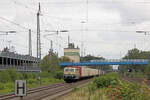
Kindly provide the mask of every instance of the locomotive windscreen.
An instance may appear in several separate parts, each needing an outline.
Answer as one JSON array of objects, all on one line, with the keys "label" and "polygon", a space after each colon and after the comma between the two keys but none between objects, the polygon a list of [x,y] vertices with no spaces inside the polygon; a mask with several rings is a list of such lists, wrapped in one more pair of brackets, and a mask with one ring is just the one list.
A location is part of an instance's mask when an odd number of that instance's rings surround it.
[{"label": "locomotive windscreen", "polygon": [[66,68],[65,71],[70,72],[74,72],[74,69],[72,68]]}]

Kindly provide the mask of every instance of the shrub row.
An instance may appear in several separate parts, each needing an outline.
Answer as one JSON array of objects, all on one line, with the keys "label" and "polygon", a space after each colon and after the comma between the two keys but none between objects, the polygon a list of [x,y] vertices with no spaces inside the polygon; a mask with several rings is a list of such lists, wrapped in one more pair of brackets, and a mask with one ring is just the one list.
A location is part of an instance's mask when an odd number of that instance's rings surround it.
[{"label": "shrub row", "polygon": [[0,74],[0,82],[2,83],[13,82],[18,79],[25,79],[26,80],[31,79],[35,79],[35,80],[40,76],[44,78],[52,78],[53,77],[57,79],[63,79],[63,71],[59,71],[52,74],[47,72],[37,73],[27,73],[23,72],[25,73],[20,73],[18,72],[14,69],[7,69],[9,70],[1,71]]},{"label": "shrub row", "polygon": [[133,83],[129,83],[121,81],[118,76],[119,75],[112,73],[114,74],[108,74],[104,76],[99,76],[101,77],[96,78],[88,85],[88,89],[90,93],[90,94],[94,93],[96,89],[101,88],[106,88],[106,95],[108,95],[108,97],[112,100],[149,100],[150,96],[150,87],[146,84],[147,80],[145,79],[142,83],[142,85]]},{"label": "shrub row", "polygon": [[106,88],[111,85],[114,86],[122,83],[121,82],[119,79],[119,78],[118,74],[114,73],[109,73],[111,74],[106,74],[105,76],[95,77],[93,81],[88,85],[88,89],[90,94],[94,93],[96,89],[100,88],[104,88],[105,87]]},{"label": "shrub row", "polygon": [[0,82],[3,83],[13,82],[18,79],[28,79],[37,78],[38,74],[32,73],[24,73],[26,72],[22,73],[18,72],[14,69],[10,69],[2,71],[0,73]]},{"label": "shrub row", "polygon": [[99,77],[94,79],[93,82],[96,86],[97,88],[106,87],[110,86],[110,85],[114,86],[120,84],[121,84],[121,82],[119,78],[116,74],[112,73],[114,74],[108,74],[105,76],[101,76]]},{"label": "shrub row", "polygon": [[150,96],[150,87],[146,85],[146,80],[145,82],[144,80],[142,85],[133,83],[128,83],[124,82],[123,81],[121,85],[117,85],[114,87],[112,87],[111,84],[108,88],[108,89],[107,93],[110,98],[114,100],[149,100]]}]

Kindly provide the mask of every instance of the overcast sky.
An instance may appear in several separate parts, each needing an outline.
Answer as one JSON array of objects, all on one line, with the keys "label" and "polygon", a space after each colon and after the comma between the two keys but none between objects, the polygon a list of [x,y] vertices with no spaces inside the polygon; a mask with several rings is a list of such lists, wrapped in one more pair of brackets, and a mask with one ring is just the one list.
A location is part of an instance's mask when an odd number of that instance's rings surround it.
[{"label": "overcast sky", "polygon": [[[81,43],[83,40],[85,55],[89,54],[97,56],[102,56],[106,58],[118,58],[122,57],[126,54],[128,50],[135,47],[141,50],[150,50],[150,42],[148,41],[150,37],[147,35],[141,34],[134,32],[140,30],[145,31],[149,31],[150,23],[150,4],[149,0],[88,0],[88,5],[86,0],[0,0],[0,31],[7,31],[13,30],[18,32],[16,34],[4,35],[0,35],[0,50],[7,46],[15,46],[16,53],[24,54],[28,54],[28,29],[32,29],[32,42],[33,56],[36,56],[36,15],[38,8],[38,3],[41,2],[41,17],[40,15],[41,28],[42,56],[44,56],[47,54],[50,47],[50,38],[54,43],[53,45],[54,51],[58,52],[59,56],[63,56],[63,48],[67,47],[67,36],[70,35],[70,41],[75,43],[75,46],[81,47]],[[68,30],[69,32],[64,33],[60,32],[57,37],[57,35],[53,35],[45,37],[47,33],[48,34],[52,34],[55,32],[45,32],[44,30],[54,31],[59,30]],[[81,23],[84,21],[86,23]],[[4,34],[2,32],[0,34]]]}]

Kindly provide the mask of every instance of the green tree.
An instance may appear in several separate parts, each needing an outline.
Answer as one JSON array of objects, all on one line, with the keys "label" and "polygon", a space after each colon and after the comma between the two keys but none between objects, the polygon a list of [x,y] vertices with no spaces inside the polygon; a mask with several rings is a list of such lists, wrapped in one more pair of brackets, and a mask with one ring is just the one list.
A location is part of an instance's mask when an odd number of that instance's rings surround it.
[{"label": "green tree", "polygon": [[101,57],[97,57],[90,55],[86,55],[88,56],[82,57],[80,59],[81,61],[85,61],[94,60],[104,60],[106,58]]},{"label": "green tree", "polygon": [[[143,51],[139,50],[136,48],[132,49],[127,51],[129,52],[125,55],[126,56],[122,58],[124,59],[148,59],[149,61],[150,57],[150,51]],[[150,71],[150,65],[127,65],[129,66],[122,65],[124,66],[119,66],[119,70],[123,72],[129,70],[127,69],[131,69],[136,72],[140,71],[141,72],[148,72],[149,69]]]},{"label": "green tree", "polygon": [[125,57],[122,58],[124,59],[150,59],[150,51],[141,51],[136,48],[129,50]]},{"label": "green tree", "polygon": [[51,73],[55,73],[56,71],[60,70],[59,61],[59,60],[56,54],[55,53],[51,53],[47,55],[42,59],[41,63],[41,67],[42,71],[47,71]]},{"label": "green tree", "polygon": [[61,61],[59,62],[70,62],[70,59],[67,57],[66,56],[62,56],[59,60]]}]

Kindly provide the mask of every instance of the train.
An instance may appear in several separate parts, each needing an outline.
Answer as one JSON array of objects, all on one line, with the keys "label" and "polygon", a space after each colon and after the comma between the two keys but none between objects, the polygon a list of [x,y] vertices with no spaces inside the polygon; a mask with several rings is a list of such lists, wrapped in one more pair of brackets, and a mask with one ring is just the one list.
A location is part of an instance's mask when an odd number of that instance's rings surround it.
[{"label": "train", "polygon": [[86,78],[90,77],[97,76],[102,73],[102,71],[97,69],[89,68],[85,66],[67,66],[69,67],[65,67],[64,70],[64,81],[69,82],[75,81]]}]

